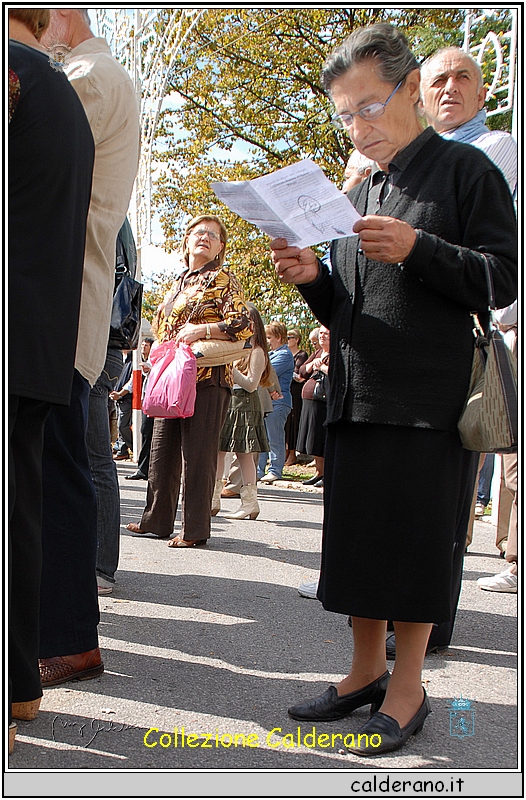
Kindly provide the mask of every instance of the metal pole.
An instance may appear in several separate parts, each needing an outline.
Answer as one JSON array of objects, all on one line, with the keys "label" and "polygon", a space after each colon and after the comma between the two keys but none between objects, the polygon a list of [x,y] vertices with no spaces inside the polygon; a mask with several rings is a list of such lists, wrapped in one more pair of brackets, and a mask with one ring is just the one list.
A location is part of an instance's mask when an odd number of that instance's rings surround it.
[{"label": "metal pole", "polygon": [[[133,459],[137,463],[142,444],[141,426],[142,422],[142,371],[140,365],[141,360],[140,346],[133,353],[133,380],[132,415]],[[132,64],[133,73],[132,78],[135,86],[139,108],[141,104],[142,89],[139,66],[139,39],[138,34],[141,22],[139,9],[135,9]],[[137,255],[136,280],[140,282],[142,274],[141,266],[142,258],[142,236],[138,235],[136,244],[137,248]],[[135,231],[139,232],[139,207],[140,199],[138,195],[139,187],[136,179],[134,195],[135,217]],[[139,340],[142,341],[142,335]]]},{"label": "metal pole", "polygon": [[464,26],[465,26],[463,47],[462,48],[465,52],[469,53],[470,30],[471,26],[471,20],[473,15],[466,10],[465,17]]},{"label": "metal pole", "polygon": [[512,136],[518,143],[518,121],[516,97],[515,86],[515,65],[517,41],[517,9],[511,10],[512,18],[510,49],[509,82],[509,92],[511,96],[512,108]]}]

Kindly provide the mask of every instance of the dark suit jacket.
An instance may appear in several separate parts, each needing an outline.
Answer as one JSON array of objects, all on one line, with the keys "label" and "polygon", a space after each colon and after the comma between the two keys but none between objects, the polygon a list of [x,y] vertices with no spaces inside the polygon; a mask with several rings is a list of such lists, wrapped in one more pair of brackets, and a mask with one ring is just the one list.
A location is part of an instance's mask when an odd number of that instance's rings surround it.
[{"label": "dark suit jacket", "polygon": [[9,169],[8,212],[9,259],[8,298],[9,321],[8,376],[10,393],[61,404],[69,404],[76,348],[87,214],[90,199],[94,146],[91,130],[80,100],[64,74],[54,71],[46,55],[26,45],[9,40],[9,65],[19,82],[19,98],[15,105],[8,132],[8,165]]}]

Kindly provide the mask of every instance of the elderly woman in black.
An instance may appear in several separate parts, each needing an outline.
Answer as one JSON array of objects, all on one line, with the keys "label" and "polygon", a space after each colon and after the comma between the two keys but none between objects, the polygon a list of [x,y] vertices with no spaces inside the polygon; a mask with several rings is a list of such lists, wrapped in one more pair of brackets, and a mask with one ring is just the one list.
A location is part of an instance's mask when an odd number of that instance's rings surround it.
[{"label": "elderly woman in black", "polygon": [[[352,615],[354,650],[351,671],[336,687],[289,710],[291,717],[302,720],[336,720],[369,703],[374,714],[358,732],[368,734],[369,745],[352,751],[372,756],[397,749],[422,728],[431,707],[420,678],[431,623],[451,619],[451,586],[454,581],[454,552],[464,544],[478,456],[462,448],[456,427],[468,390],[474,341],[470,311],[485,312],[489,304],[484,261],[489,263],[498,307],[504,307],[516,298],[517,272],[515,215],[509,190],[500,171],[477,148],[441,139],[430,127],[423,131],[417,115],[420,75],[417,63],[402,34],[387,24],[380,24],[357,30],[328,57],[321,79],[336,108],[335,123],[347,131],[357,149],[376,162],[370,176],[348,195],[363,218],[354,225],[357,236],[333,242],[331,251],[332,275],[310,249],[291,248],[283,238],[271,243],[280,279],[297,284],[318,319],[331,330],[330,392],[328,400],[322,567],[318,596],[326,609]],[[397,650],[392,676],[386,671],[385,632],[388,619],[394,620]],[[428,515],[438,495],[441,500],[441,514]]]}]

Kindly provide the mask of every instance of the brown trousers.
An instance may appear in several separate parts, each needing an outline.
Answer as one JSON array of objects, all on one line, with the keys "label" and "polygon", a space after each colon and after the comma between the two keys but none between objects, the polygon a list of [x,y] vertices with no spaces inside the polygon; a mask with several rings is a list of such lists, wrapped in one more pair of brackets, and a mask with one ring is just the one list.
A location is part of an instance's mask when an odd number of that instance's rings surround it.
[{"label": "brown trousers", "polygon": [[466,540],[466,548],[470,546],[472,542],[475,517],[475,508],[477,500],[478,478],[481,469],[484,463],[485,455],[487,455],[483,453],[479,455],[479,460],[477,470],[477,478],[474,489],[471,506],[468,526]]},{"label": "brown trousers", "polygon": [[517,479],[517,465],[518,459],[517,454],[505,454],[502,458],[501,499],[499,507],[497,537],[497,542],[505,542],[506,561],[516,563],[518,558],[517,529],[518,520],[517,501],[518,484]]},{"label": "brown trousers", "polygon": [[148,477],[147,503],[140,524],[141,530],[154,533],[160,537],[167,538],[172,534],[178,503],[182,476],[182,521],[181,536],[187,540],[198,540],[210,538],[211,520],[211,503],[216,477],[219,436],[227,413],[231,394],[228,388],[215,385],[201,386],[198,382],[194,416],[184,419],[166,419],[156,418],[154,423]]},{"label": "brown trousers", "polygon": [[[496,547],[500,550],[506,552],[506,560],[513,563],[517,561],[517,454],[503,454],[502,463],[496,541]],[[471,509],[467,535],[466,548],[472,543],[475,508],[477,496],[477,486],[475,486]],[[484,454],[480,454],[479,471],[483,463]]]}]

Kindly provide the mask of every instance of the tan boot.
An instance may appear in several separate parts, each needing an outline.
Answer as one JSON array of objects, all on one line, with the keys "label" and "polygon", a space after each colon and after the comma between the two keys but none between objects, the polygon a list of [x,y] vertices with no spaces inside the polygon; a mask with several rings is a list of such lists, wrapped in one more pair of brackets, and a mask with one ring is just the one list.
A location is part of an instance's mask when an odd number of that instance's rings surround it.
[{"label": "tan boot", "polygon": [[30,721],[36,719],[38,714],[42,698],[40,697],[35,700],[23,702],[12,702],[12,716],[14,719]]},{"label": "tan boot", "polygon": [[211,508],[211,516],[215,516],[220,511],[221,507],[221,493],[224,484],[222,480],[216,480],[212,499]]},{"label": "tan boot", "polygon": [[246,519],[247,517],[253,520],[256,519],[260,512],[260,510],[257,499],[257,489],[256,485],[246,485],[241,487],[240,493],[241,499],[241,505],[235,512],[223,515],[225,518],[234,519]]}]

